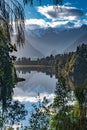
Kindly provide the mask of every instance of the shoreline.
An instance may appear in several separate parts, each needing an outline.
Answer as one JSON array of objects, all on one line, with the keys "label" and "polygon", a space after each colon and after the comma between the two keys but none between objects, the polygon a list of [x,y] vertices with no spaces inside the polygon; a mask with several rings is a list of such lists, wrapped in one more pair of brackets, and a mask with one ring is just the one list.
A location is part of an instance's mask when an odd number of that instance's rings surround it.
[{"label": "shoreline", "polygon": [[35,68],[33,67],[38,68],[51,68],[52,66],[39,65],[14,65],[15,68]]}]

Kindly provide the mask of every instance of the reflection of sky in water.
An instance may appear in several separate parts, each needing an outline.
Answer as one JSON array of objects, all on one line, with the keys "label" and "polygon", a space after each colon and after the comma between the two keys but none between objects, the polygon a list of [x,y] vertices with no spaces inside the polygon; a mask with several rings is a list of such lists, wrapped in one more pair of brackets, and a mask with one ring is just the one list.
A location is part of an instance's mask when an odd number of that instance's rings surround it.
[{"label": "reflection of sky in water", "polygon": [[51,96],[54,92],[57,80],[57,78],[56,80],[54,75],[52,78],[44,73],[40,72],[33,71],[30,73],[23,74],[21,73],[18,75],[21,77],[26,78],[26,81],[21,82],[17,84],[16,88],[14,90],[14,98],[18,99],[22,101],[27,101],[25,100],[29,101],[27,100],[31,101],[31,99],[35,99],[33,98],[37,97],[37,96],[39,92],[40,96],[47,95],[47,96]]},{"label": "reflection of sky in water", "polygon": [[18,73],[18,76],[26,79],[26,81],[21,82],[20,81],[14,89],[14,94],[13,99],[18,100],[25,104],[25,106],[29,113],[27,117],[25,118],[28,118],[24,121],[21,122],[26,125],[29,124],[29,120],[30,114],[32,111],[32,103],[37,103],[37,99],[36,96],[37,98],[39,92],[41,100],[45,95],[50,101],[52,101],[54,94],[54,92],[57,80],[54,75],[51,79],[50,75],[46,75],[45,73],[35,71],[31,71],[31,73],[22,74],[22,72]]}]

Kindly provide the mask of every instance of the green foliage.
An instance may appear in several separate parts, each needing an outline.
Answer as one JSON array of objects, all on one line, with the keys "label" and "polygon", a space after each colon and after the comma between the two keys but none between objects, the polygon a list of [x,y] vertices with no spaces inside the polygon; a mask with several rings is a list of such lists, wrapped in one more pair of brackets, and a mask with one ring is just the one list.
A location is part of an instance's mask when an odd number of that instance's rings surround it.
[{"label": "green foliage", "polygon": [[54,102],[54,107],[58,108],[59,109],[64,109],[64,107],[66,104],[68,100],[68,94],[69,90],[67,86],[64,78],[63,77],[59,77],[58,79],[58,83],[56,85],[55,95]]},{"label": "green foliage", "polygon": [[0,28],[0,92],[1,90],[0,95],[0,100],[2,100],[3,108],[6,106],[6,101],[9,97],[10,99],[13,91],[13,89],[14,85],[17,79],[14,67],[13,68],[13,63],[15,59],[15,58],[14,56],[10,56],[10,53],[16,50],[15,45],[13,45],[10,43],[9,42],[6,31],[6,28]]},{"label": "green foliage", "polygon": [[[53,105],[52,111],[48,114],[44,112],[44,115],[43,112],[39,113],[41,107],[34,106],[36,113],[32,113],[31,124],[32,127],[30,128],[33,129],[40,130],[41,128],[39,126],[40,121],[42,121],[42,113],[44,117],[44,118],[43,122],[45,122],[44,120],[46,120],[46,116],[50,117],[49,118],[49,128],[46,124],[47,128],[44,129],[57,130],[78,130],[76,129],[82,130],[86,130],[87,122],[87,117],[86,119],[87,113],[86,115],[87,107],[87,66],[87,45],[85,45],[83,44],[78,47],[76,52],[74,52],[67,54],[52,56],[40,59],[34,62],[34,64],[39,64],[47,66],[49,65],[53,67],[53,66],[55,67],[55,71],[57,74],[58,79],[58,83],[56,85],[55,95]],[[72,105],[73,104],[69,104],[69,100],[70,102],[72,98],[72,94],[70,94],[73,89],[76,103]],[[28,60],[23,58],[22,61],[20,58],[19,62],[22,62],[23,60],[30,61],[26,63],[30,63],[31,62],[30,57]],[[72,86],[73,84],[73,88],[69,88],[71,87],[67,85],[71,83]],[[63,75],[59,77],[58,75]],[[66,78],[63,78],[64,77]]]},{"label": "green foliage", "polygon": [[3,111],[3,108],[0,109],[0,128],[2,128],[6,127],[6,130],[8,130],[12,129],[13,130],[12,125],[17,124],[15,125],[19,125],[19,122],[22,120],[24,120],[26,115],[27,115],[27,111],[25,110],[25,106],[18,101],[7,100],[7,105],[5,109]]},{"label": "green foliage", "polygon": [[[0,129],[3,126],[3,119],[0,114]],[[1,114],[1,113],[0,113]]]},{"label": "green foliage", "polygon": [[46,98],[45,96],[42,102],[39,98],[38,105],[33,105],[34,111],[32,114],[30,119],[29,122],[30,125],[29,130],[48,130],[49,128],[49,114],[50,110],[49,112],[48,100]]},{"label": "green foliage", "polygon": [[73,109],[72,116],[73,122],[75,129],[76,130],[76,128],[80,130],[86,130],[87,124],[86,111],[87,108],[81,106],[81,104],[77,102],[74,106]]},{"label": "green foliage", "polygon": [[70,100],[69,97],[70,99],[69,92],[70,94],[70,89],[68,90],[65,83],[64,78],[59,78],[59,82],[56,87],[55,96],[53,105],[54,111],[54,113],[52,113],[50,124],[51,124],[51,129],[60,130],[74,130],[72,129],[77,130],[77,129],[82,130],[86,130],[87,123],[86,125],[87,120],[86,116],[87,104],[87,88],[85,87],[76,87],[75,86],[74,91],[76,98],[77,103],[76,103],[72,105],[70,105],[68,104]]},{"label": "green foliage", "polygon": [[27,111],[25,110],[25,106],[18,101],[14,101],[8,100],[7,102],[7,106],[4,112],[4,115],[5,123],[12,125],[15,124],[17,124],[21,121],[19,120],[24,120],[26,115],[27,115]]},{"label": "green foliage", "polygon": [[[24,14],[23,9],[19,2],[16,0],[9,0],[9,4],[7,0],[0,0],[0,103],[1,101],[0,107],[2,106],[2,108],[0,108],[1,112],[0,115],[0,126],[1,124],[3,129],[3,124],[7,123],[7,116],[11,122],[14,123],[16,120],[18,123],[19,119],[23,119],[23,113],[25,116],[24,108],[25,107],[21,105],[20,106],[18,102],[13,102],[13,106],[10,101],[8,105],[8,99],[11,99],[12,97],[13,88],[15,83],[17,79],[15,70],[13,66],[13,64],[16,58],[15,56],[10,56],[10,54],[14,51],[16,51],[16,47],[15,43],[13,46],[11,43],[10,34],[12,34],[13,28],[13,21],[15,25],[15,29],[17,34],[17,41],[18,45],[24,43]],[[15,21],[17,22],[14,22]],[[12,111],[9,111],[10,110]]]},{"label": "green foliage", "polygon": [[87,77],[86,79],[87,75],[87,68],[86,70],[87,66],[86,68],[87,62],[87,45],[81,44],[83,45],[78,46],[76,51],[75,54],[73,54],[70,60],[67,64],[67,68],[66,66],[68,73],[69,80],[71,78],[72,79],[73,77],[72,83],[73,81],[73,86],[76,86],[74,87],[79,86],[86,86],[87,82]]},{"label": "green foliage", "polygon": [[1,26],[3,27],[5,26],[6,28],[7,38],[9,41],[10,42],[11,35],[9,34],[12,34],[14,31],[14,26],[15,28],[17,39],[17,41],[16,41],[20,47],[20,45],[23,45],[24,41],[24,11],[21,5],[18,1],[19,0],[9,0],[9,4],[7,0],[0,0],[0,13],[1,11],[0,16]]},{"label": "green foliage", "polygon": [[15,130],[11,127],[10,127],[6,130]]},{"label": "green foliage", "polygon": [[15,62],[15,58],[14,56],[10,56],[10,53],[14,51],[16,51],[16,46],[11,44],[11,43],[8,42],[7,36],[5,32],[5,28],[4,28],[0,30],[0,99],[2,107],[3,108],[0,108],[1,109],[0,118],[0,125],[3,129],[3,124],[10,122],[12,125],[15,122],[20,122],[18,121],[24,119],[24,117],[26,114],[25,109],[24,111],[24,106],[19,104],[20,103],[16,101],[12,103],[12,102],[8,100],[12,98],[13,89],[14,85],[17,80],[16,72],[14,67],[13,66],[14,60]]},{"label": "green foliage", "polygon": [[51,121],[50,122],[52,129],[59,130],[63,130],[65,129],[70,130],[71,115],[71,112],[72,108],[69,104],[68,106],[69,98],[69,89],[66,84],[65,79],[63,77],[59,77],[58,82],[56,86],[55,95],[53,105],[54,112],[51,117]]},{"label": "green foliage", "polygon": [[87,88],[82,86],[78,87],[76,87],[74,91],[75,93],[75,95],[80,105],[80,106],[84,106],[85,105],[87,101],[86,102],[87,98],[86,100],[87,90]]}]

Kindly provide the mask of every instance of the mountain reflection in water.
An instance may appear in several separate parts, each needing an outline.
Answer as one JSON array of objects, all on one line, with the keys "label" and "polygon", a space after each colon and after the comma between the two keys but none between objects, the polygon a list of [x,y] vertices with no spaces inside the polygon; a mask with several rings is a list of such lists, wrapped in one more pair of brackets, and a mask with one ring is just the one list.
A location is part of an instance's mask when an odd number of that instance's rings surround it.
[{"label": "mountain reflection in water", "polygon": [[18,69],[17,71],[18,77],[21,77],[26,79],[25,81],[21,82],[18,83],[14,89],[14,93],[13,98],[15,100],[17,100],[23,103],[24,105],[25,103],[25,108],[28,112],[28,114],[26,118],[27,119],[21,122],[25,125],[28,125],[29,121],[30,114],[32,113],[32,104],[34,103],[36,104],[38,99],[37,98],[38,94],[40,94],[40,98],[43,99],[44,96],[48,97],[46,98],[50,100],[50,102],[52,101],[54,96],[54,92],[56,85],[57,80],[54,74],[47,73],[47,70],[45,73],[45,69],[43,72],[39,71],[40,72],[33,70],[35,71],[31,71],[29,70],[28,72],[28,68],[26,69]]},{"label": "mountain reflection in water", "polygon": [[37,97],[38,93],[43,96],[45,95],[49,96],[50,93],[50,95],[54,93],[55,88],[57,80],[55,77],[55,75],[51,76],[50,75],[46,75],[46,73],[35,71],[30,71],[32,72],[28,71],[30,72],[26,71],[25,73],[21,70],[22,71],[17,71],[18,77],[21,77],[26,79],[25,81],[21,82],[19,82],[14,90],[14,98],[20,97],[20,99],[26,99],[23,101],[30,99],[28,98]]}]

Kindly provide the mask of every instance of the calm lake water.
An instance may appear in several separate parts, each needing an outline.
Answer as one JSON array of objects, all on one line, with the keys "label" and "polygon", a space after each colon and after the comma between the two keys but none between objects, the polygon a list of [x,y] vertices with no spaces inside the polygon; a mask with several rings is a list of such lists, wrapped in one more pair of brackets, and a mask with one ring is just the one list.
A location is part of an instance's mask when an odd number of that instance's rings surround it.
[{"label": "calm lake water", "polygon": [[36,71],[34,70],[30,71],[30,69],[26,68],[28,69],[21,69],[23,68],[19,69],[18,68],[17,73],[18,77],[21,77],[26,79],[25,81],[21,82],[18,83],[14,89],[14,93],[13,98],[14,100],[18,100],[24,104],[25,104],[25,107],[28,112],[28,114],[26,118],[27,119],[21,122],[25,125],[29,125],[29,118],[31,114],[32,110],[33,112],[32,105],[33,103],[36,104],[38,100],[37,98],[38,94],[40,94],[40,98],[43,99],[44,96],[46,96],[48,100],[49,98],[50,102],[52,101],[54,96],[54,92],[56,85],[57,80],[54,74],[53,76],[51,73],[46,73],[49,71],[44,72],[46,71],[41,72],[43,71]]}]

